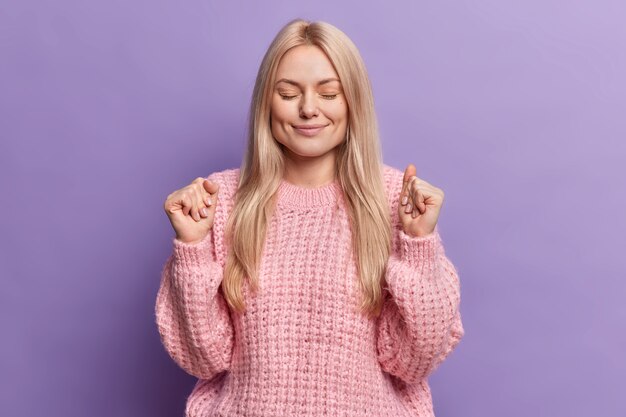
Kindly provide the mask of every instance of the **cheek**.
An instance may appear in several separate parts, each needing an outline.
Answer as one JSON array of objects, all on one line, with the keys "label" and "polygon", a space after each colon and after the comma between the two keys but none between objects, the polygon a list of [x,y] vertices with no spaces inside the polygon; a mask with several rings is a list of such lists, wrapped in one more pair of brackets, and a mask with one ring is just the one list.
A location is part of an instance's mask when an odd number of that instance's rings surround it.
[{"label": "cheek", "polygon": [[285,124],[289,122],[293,117],[289,115],[289,110],[285,104],[286,103],[277,100],[273,100],[270,110],[270,127],[273,135],[277,138],[282,138],[285,134],[286,129]]},{"label": "cheek", "polygon": [[340,101],[342,102],[337,102],[328,107],[328,115],[334,119],[338,121],[341,120],[346,119],[348,115],[347,107],[345,103],[346,102]]},{"label": "cheek", "polygon": [[297,116],[297,106],[287,101],[277,98],[279,99],[273,98],[270,112],[271,116],[278,122],[286,121],[294,117],[294,108]]}]

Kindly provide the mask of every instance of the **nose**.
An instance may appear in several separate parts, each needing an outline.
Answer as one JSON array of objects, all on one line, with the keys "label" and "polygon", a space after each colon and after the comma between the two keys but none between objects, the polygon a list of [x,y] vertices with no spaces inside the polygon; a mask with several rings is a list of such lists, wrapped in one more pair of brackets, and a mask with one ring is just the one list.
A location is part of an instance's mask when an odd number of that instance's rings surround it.
[{"label": "nose", "polygon": [[301,101],[300,110],[300,117],[305,118],[310,118],[319,115],[319,110],[317,102],[313,94],[303,94],[303,97]]}]

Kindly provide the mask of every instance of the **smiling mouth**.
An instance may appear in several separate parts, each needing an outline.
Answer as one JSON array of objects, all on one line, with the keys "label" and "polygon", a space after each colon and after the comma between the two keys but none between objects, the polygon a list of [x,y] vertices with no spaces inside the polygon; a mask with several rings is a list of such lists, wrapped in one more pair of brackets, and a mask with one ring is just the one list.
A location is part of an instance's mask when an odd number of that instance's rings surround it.
[{"label": "smiling mouth", "polygon": [[301,126],[299,127],[293,126],[295,131],[304,136],[311,137],[316,135],[324,129],[327,125],[321,125],[316,126]]}]

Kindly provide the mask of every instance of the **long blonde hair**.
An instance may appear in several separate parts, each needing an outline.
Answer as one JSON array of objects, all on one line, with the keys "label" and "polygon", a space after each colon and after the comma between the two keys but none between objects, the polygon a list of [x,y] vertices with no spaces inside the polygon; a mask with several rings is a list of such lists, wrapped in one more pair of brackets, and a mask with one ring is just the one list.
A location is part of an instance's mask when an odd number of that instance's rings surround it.
[{"label": "long blonde hair", "polygon": [[262,61],[255,82],[249,114],[248,146],[240,168],[240,177],[233,208],[226,225],[226,239],[231,248],[226,259],[222,288],[225,299],[233,310],[241,313],[245,308],[242,290],[244,278],[248,275],[253,291],[258,289],[258,269],[268,224],[273,212],[276,194],[284,172],[284,154],[270,131],[270,105],[279,60],[289,49],[301,45],[316,45],[328,56],[339,76],[348,106],[348,124],[346,140],[337,148],[336,171],[346,202],[351,226],[354,252],[363,296],[360,311],[371,316],[378,316],[381,310],[385,268],[391,249],[391,230],[389,208],[382,177],[382,157],[372,91],[364,63],[355,45],[342,31],[327,22],[311,22],[301,19],[293,19],[282,28],[271,43]]}]

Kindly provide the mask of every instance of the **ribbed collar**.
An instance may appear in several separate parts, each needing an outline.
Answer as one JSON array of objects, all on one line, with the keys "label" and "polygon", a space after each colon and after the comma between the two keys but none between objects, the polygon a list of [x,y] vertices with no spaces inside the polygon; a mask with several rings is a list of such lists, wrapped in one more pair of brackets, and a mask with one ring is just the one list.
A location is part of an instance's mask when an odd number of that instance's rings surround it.
[{"label": "ribbed collar", "polygon": [[296,185],[289,182],[283,178],[280,183],[278,190],[278,205],[307,208],[315,207],[332,206],[336,204],[342,189],[337,178],[332,183],[316,188],[309,188]]}]

